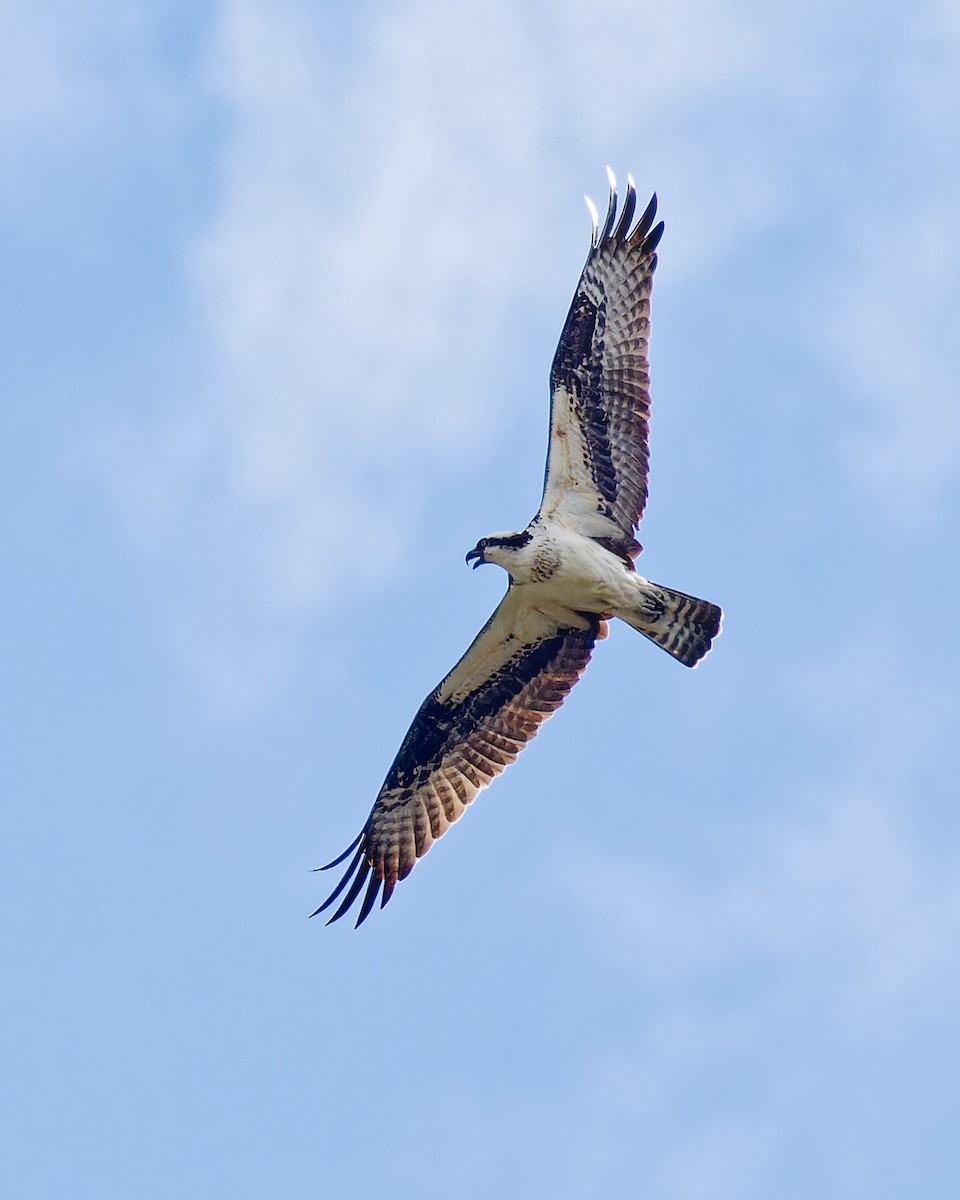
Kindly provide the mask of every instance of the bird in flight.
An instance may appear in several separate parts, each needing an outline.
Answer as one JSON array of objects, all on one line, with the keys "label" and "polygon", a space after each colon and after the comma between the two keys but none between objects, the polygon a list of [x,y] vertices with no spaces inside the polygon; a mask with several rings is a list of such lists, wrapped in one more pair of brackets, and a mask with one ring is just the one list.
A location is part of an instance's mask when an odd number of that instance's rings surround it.
[{"label": "bird in flight", "polygon": [[363,829],[348,849],[321,871],[350,860],[338,885],[313,916],[340,902],[327,923],[341,919],[364,892],[356,924],[364,922],[379,896],[382,908],[415,864],[461,815],[475,796],[509,765],[562,703],[586,667],[596,642],[607,635],[607,621],[617,616],[690,668],[708,652],[721,627],[720,607],[640,577],[633,563],[642,548],[634,537],[647,500],[649,395],[648,350],[651,292],[663,222],[655,223],[656,195],[635,223],[636,192],[630,176],[619,215],[616,180],[608,167],[609,203],[603,224],[588,199],[593,226],[590,250],[552,363],[550,426],[544,489],[539,511],[522,531],[484,536],[465,557],[474,567],[493,562],[506,570],[510,582],[503,600],[458,663],[423,702],[399,750]]}]

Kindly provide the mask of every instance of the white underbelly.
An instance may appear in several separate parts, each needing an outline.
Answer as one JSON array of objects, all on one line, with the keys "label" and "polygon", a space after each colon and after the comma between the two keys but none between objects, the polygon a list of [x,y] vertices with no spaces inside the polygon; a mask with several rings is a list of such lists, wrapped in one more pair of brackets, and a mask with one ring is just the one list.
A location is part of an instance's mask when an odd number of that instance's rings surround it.
[{"label": "white underbelly", "polygon": [[558,605],[575,611],[599,613],[612,613],[623,607],[632,607],[636,597],[638,577],[626,568],[620,559],[591,540],[580,535],[574,534],[554,539],[558,555],[557,565],[549,578],[522,584],[527,591],[528,600],[535,606],[544,609]]}]

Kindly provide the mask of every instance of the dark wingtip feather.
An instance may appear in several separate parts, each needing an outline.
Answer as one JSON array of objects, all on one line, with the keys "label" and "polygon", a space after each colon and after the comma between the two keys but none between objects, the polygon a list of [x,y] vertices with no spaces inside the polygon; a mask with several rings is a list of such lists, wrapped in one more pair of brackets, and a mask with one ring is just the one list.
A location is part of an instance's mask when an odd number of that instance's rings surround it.
[{"label": "dark wingtip feather", "polygon": [[613,235],[615,241],[622,242],[626,240],[636,207],[636,190],[632,179],[628,174],[627,187],[627,192],[619,219]]},{"label": "dark wingtip feather", "polygon": [[315,912],[311,913],[311,917],[317,916],[334,903],[344,889],[358,867],[363,856],[363,851],[361,847],[357,852],[334,890]]},{"label": "dark wingtip feather", "polygon": [[361,831],[351,844],[346,849],[343,853],[326,865],[316,868],[317,871],[324,871],[336,866],[343,862],[358,846],[364,834],[365,830]]},{"label": "dark wingtip feather", "polygon": [[613,228],[617,205],[617,193],[616,178],[608,165],[607,170],[609,185],[609,195],[607,212],[603,228],[600,234],[599,241],[607,240],[611,235]]},{"label": "dark wingtip feather", "polygon": [[664,230],[664,222],[660,221],[647,235],[644,239],[642,244],[641,249],[644,254],[650,254],[655,251],[662,237]]},{"label": "dark wingtip feather", "polygon": [[373,907],[380,889],[383,880],[374,873],[370,879],[355,926],[356,929],[365,921]]},{"label": "dark wingtip feather", "polygon": [[325,924],[331,924],[343,917],[356,900],[370,872],[370,864],[364,859],[360,864],[352,885],[336,911]]},{"label": "dark wingtip feather", "polygon": [[643,242],[651,228],[657,211],[658,200],[655,192],[635,225],[628,239],[630,243]]},{"label": "dark wingtip feather", "polygon": [[381,909],[386,906],[394,891],[397,881],[397,877],[389,878],[384,878],[383,885],[383,891],[381,896],[380,905]]}]

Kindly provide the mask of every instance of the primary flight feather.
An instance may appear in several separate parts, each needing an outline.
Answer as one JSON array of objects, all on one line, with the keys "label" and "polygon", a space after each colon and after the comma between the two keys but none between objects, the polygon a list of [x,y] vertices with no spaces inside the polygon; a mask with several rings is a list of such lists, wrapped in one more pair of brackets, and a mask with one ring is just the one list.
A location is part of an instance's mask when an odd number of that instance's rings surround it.
[{"label": "primary flight feather", "polygon": [[550,435],[543,495],[538,513],[523,531],[485,536],[465,557],[476,567],[488,561],[502,566],[510,576],[507,594],[460,661],[420,706],[360,835],[327,869],[350,860],[336,888],[313,916],[338,904],[329,921],[341,918],[363,894],[356,925],[363,923],[379,897],[382,908],[416,863],[474,799],[515,757],[561,704],[586,667],[596,641],[606,636],[608,618],[620,617],[688,667],[697,665],[720,630],[721,610],[713,604],[650,582],[636,573],[633,560],[642,550],[634,535],[647,499],[649,394],[648,347],[651,292],[663,222],[655,224],[656,196],[635,223],[636,193],[631,177],[618,215],[616,180],[608,169],[611,192],[603,225],[589,200],[593,224],[591,247],[552,363]]}]

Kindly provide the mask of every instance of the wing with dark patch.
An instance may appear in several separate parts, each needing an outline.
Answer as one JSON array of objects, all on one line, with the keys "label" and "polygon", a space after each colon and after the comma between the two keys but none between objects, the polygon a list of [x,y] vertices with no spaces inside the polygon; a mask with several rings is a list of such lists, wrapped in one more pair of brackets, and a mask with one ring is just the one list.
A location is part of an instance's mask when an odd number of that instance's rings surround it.
[{"label": "wing with dark patch", "polygon": [[608,211],[601,229],[594,209],[594,233],[590,251],[561,336],[551,371],[551,429],[541,513],[546,517],[563,516],[585,535],[600,539],[629,560],[641,549],[633,536],[647,499],[649,394],[648,351],[651,289],[663,223],[654,224],[656,196],[635,224],[636,193],[629,176],[626,197],[618,219],[616,186],[612,175]]},{"label": "wing with dark patch", "polygon": [[366,919],[379,895],[381,908],[390,899],[397,882],[409,874],[416,862],[462,813],[475,796],[509,765],[561,704],[586,667],[596,640],[606,635],[605,622],[593,615],[577,616],[584,628],[564,627],[534,611],[524,609],[512,588],[456,667],[422,704],[389,772],[367,822],[357,839],[329,868],[353,855],[334,892],[313,916],[341,901],[329,921],[343,917],[365,889],[356,925]]}]

